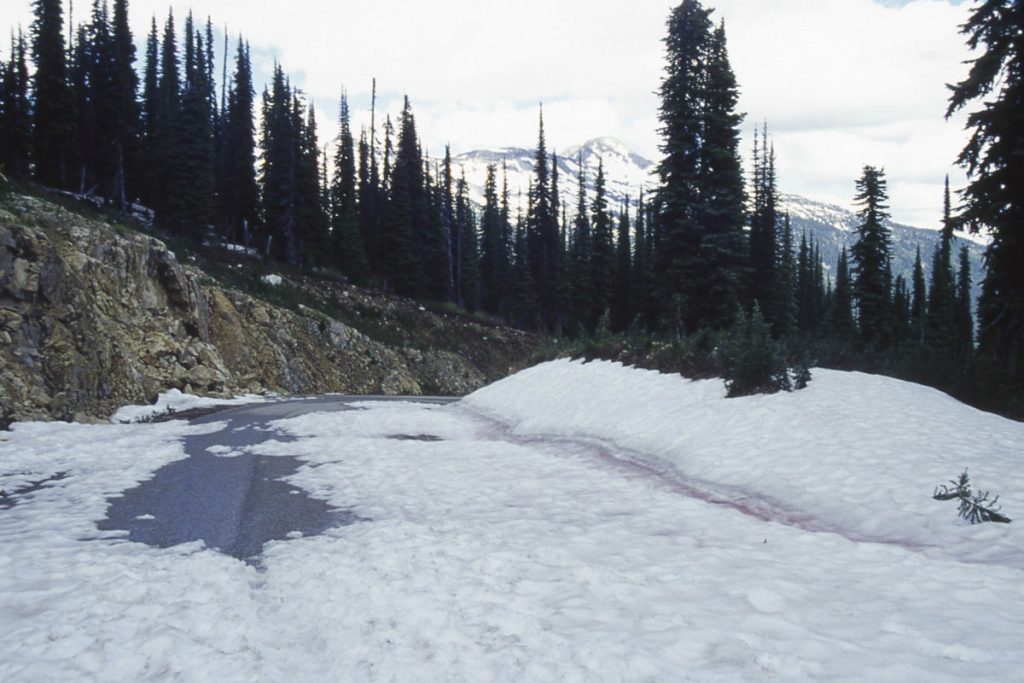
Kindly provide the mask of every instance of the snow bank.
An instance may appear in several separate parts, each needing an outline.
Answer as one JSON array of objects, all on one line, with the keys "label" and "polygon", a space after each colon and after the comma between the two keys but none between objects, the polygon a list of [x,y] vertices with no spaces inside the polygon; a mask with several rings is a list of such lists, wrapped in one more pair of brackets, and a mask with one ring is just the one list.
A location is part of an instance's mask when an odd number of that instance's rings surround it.
[{"label": "snow bank", "polygon": [[[970,408],[937,390],[880,376],[816,369],[810,386],[801,392],[727,399],[721,381],[688,381],[680,377],[623,367],[619,363],[558,360],[528,369],[466,397],[462,404],[506,424],[513,436],[599,440],[618,457],[656,471],[664,478],[692,485],[712,499],[729,502],[768,518],[819,531],[833,531],[852,539],[896,543],[959,559],[1024,566],[1024,425]],[[972,527],[957,519],[955,504],[932,501],[933,487],[957,476],[966,466],[975,487],[999,493],[1004,514],[1022,521],[1008,525],[989,524]]]},{"label": "snow bank", "polygon": [[171,411],[178,412],[200,408],[216,406],[229,406],[263,402],[271,400],[273,396],[264,396],[252,394],[248,394],[228,399],[220,399],[186,394],[177,389],[172,389],[159,395],[155,405],[140,405],[124,406],[118,409],[111,417],[111,423],[127,423],[136,422],[152,416],[166,413]]}]

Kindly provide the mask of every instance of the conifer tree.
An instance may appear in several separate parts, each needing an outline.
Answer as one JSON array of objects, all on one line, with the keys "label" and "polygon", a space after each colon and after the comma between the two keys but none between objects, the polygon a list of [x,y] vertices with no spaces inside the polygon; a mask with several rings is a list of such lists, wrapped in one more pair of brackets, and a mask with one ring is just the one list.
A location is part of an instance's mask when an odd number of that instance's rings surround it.
[{"label": "conifer tree", "polygon": [[150,207],[156,207],[160,193],[161,163],[161,135],[163,123],[161,119],[162,101],[160,90],[160,39],[156,18],[152,17],[150,33],[147,38],[143,80],[141,120],[141,160],[138,172],[138,196],[144,204]]},{"label": "conifer tree", "polygon": [[380,280],[383,276],[382,222],[385,203],[385,196],[381,182],[377,156],[376,131],[376,80],[373,78],[371,100],[371,122],[368,137],[365,130],[361,136],[359,151],[359,196],[360,224],[371,273]]},{"label": "conifer tree", "polygon": [[35,164],[35,178],[42,184],[65,189],[74,188],[72,157],[76,144],[75,118],[73,96],[69,86],[63,29],[63,12],[60,0],[34,0],[33,8],[35,17],[32,29],[32,55],[36,68],[33,80],[34,105],[33,110],[33,157]]},{"label": "conifer tree", "polygon": [[498,276],[498,280],[503,302],[499,313],[503,316],[508,316],[511,297],[512,285],[512,267],[514,260],[514,231],[511,221],[510,200],[508,184],[508,174],[506,160],[502,159],[502,187],[500,197],[501,256],[498,262],[500,269]]},{"label": "conifer tree", "polygon": [[383,201],[381,189],[379,185],[377,164],[373,154],[372,134],[368,140],[367,132],[363,129],[359,144],[359,203],[359,222],[371,276],[379,276],[382,272],[382,260],[380,242]]},{"label": "conifer tree", "polygon": [[750,219],[750,265],[751,273],[749,298],[751,302],[758,301],[765,316],[778,330],[775,297],[778,278],[777,268],[781,251],[777,242],[777,196],[774,148],[769,146],[766,124],[761,140],[764,146],[759,149],[757,130],[754,137],[754,189],[753,208]]},{"label": "conifer tree", "polygon": [[558,217],[552,206],[551,186],[542,112],[539,119],[538,142],[534,162],[534,179],[528,201],[528,213],[526,219],[528,250],[531,261],[531,271],[537,291],[537,303],[540,310],[540,321],[543,326],[551,330],[555,327],[558,262],[558,244],[559,240]]},{"label": "conifer tree", "polygon": [[620,212],[617,235],[614,285],[612,295],[612,306],[611,323],[613,331],[620,332],[625,330],[629,326],[633,313],[632,296],[633,292],[632,277],[632,250],[630,236],[630,230],[629,203],[627,198]]},{"label": "conifer tree", "polygon": [[514,236],[514,258],[512,270],[511,315],[511,320],[516,327],[524,328],[534,323],[537,311],[536,294],[536,287],[532,277],[531,264],[529,253],[529,242],[526,232],[525,222],[521,214],[517,218]]},{"label": "conifer tree", "polygon": [[254,95],[250,51],[249,46],[239,37],[236,50],[234,71],[231,86],[228,92],[224,120],[224,144],[220,204],[220,214],[228,239],[249,247],[257,226],[259,197],[255,168],[256,152],[254,113]]},{"label": "conifer tree", "polygon": [[487,167],[484,189],[484,205],[481,221],[481,248],[480,271],[482,308],[489,313],[497,314],[501,311],[504,301],[504,294],[501,280],[503,268],[502,262],[505,258],[505,246],[503,242],[503,231],[497,186],[497,167],[490,163]]},{"label": "conifer tree", "polygon": [[153,117],[154,135],[153,163],[156,170],[152,199],[152,208],[169,221],[174,214],[179,197],[171,195],[177,193],[188,184],[187,171],[182,170],[181,158],[177,151],[177,144],[180,136],[181,96],[181,85],[175,28],[173,13],[169,12],[164,28],[160,49],[159,74],[156,97],[156,112]]},{"label": "conifer tree", "polygon": [[909,313],[910,341],[918,345],[923,344],[925,335],[925,323],[927,312],[927,295],[924,270],[921,255],[920,247],[918,245],[912,277],[912,285],[910,309]]},{"label": "conifer tree", "polygon": [[956,305],[956,311],[954,319],[956,354],[959,359],[969,359],[973,353],[975,337],[971,288],[972,281],[968,247],[962,246],[959,255],[959,268],[957,280]]},{"label": "conifer tree", "polygon": [[458,228],[455,219],[455,183],[452,166],[450,146],[446,145],[441,177],[440,181],[442,226],[449,269],[447,288],[447,299],[454,302],[458,297],[456,286],[460,261],[459,255],[461,243],[457,232]]},{"label": "conifer tree", "polygon": [[647,208],[642,190],[638,198],[635,225],[635,240],[632,305],[634,318],[644,329],[649,329],[653,326],[651,293],[652,285],[652,273],[653,241],[647,218]]},{"label": "conifer tree", "polygon": [[[564,209],[561,205],[559,181],[558,156],[553,150],[550,159],[551,166],[550,183],[550,212],[548,229],[549,245],[551,256],[551,307],[551,328],[556,336],[561,336],[567,325],[572,302],[570,267],[566,246],[566,227],[564,219]],[[559,221],[560,214],[564,220]]]},{"label": "conifer tree", "polygon": [[[399,125],[398,140],[393,166],[386,162],[385,175],[387,179],[388,199],[383,221],[382,248],[385,289],[413,297],[423,289],[423,276],[420,260],[415,257],[414,241],[426,232],[427,206],[424,188],[423,165],[411,106],[406,96]],[[391,137],[386,133],[386,145]]]},{"label": "conifer tree", "polygon": [[831,301],[830,318],[830,325],[832,333],[840,338],[846,338],[854,333],[854,323],[852,307],[852,287],[849,272],[849,263],[846,248],[842,247],[837,261],[835,285]]},{"label": "conifer tree", "polygon": [[724,326],[733,319],[737,307],[743,260],[743,188],[737,148],[739,116],[734,112],[738,95],[734,77],[727,59],[724,28],[713,32],[708,13],[697,0],[685,0],[671,12],[666,40],[668,67],[661,86],[662,160],[658,168],[660,185],[656,201],[658,220],[656,231],[656,275],[666,323],[677,332],[692,331],[705,326]]},{"label": "conifer tree", "polygon": [[211,90],[207,80],[208,74],[203,37],[194,24],[193,16],[190,12],[186,18],[184,30],[184,76],[179,108],[171,126],[168,147],[164,149],[167,162],[164,188],[166,195],[160,220],[177,233],[197,240],[214,218],[214,159]]},{"label": "conifer tree", "polygon": [[861,223],[857,229],[858,239],[851,251],[854,264],[854,295],[858,305],[861,339],[868,349],[882,349],[892,342],[891,308],[892,302],[891,248],[889,230],[883,223],[888,217],[887,195],[884,171],[866,165],[858,182],[855,200],[860,206],[858,214]]},{"label": "conifer tree", "polygon": [[336,142],[333,182],[331,186],[331,213],[332,219],[331,234],[334,258],[345,275],[355,284],[364,285],[368,283],[369,271],[359,223],[359,210],[357,199],[354,141],[351,129],[349,108],[347,95],[343,90],[339,105],[339,131]]},{"label": "conifer tree", "polygon": [[906,281],[901,273],[895,279],[893,286],[893,294],[890,312],[890,328],[893,342],[898,343],[909,338],[910,330],[911,300]]},{"label": "conifer tree", "polygon": [[329,227],[328,208],[324,202],[325,192],[321,184],[320,153],[315,108],[312,104],[307,105],[297,92],[292,97],[292,115],[293,139],[296,143],[294,175],[294,193],[293,198],[300,263],[306,266],[323,266],[332,263],[332,252],[329,240]]},{"label": "conifer tree", "polygon": [[114,172],[109,193],[110,197],[122,210],[126,210],[129,197],[137,196],[138,190],[133,179],[141,168],[139,107],[137,102],[138,78],[135,68],[136,50],[129,23],[127,0],[114,0],[112,24],[112,68],[110,109],[114,163]]},{"label": "conifer tree", "polygon": [[451,280],[452,270],[449,258],[449,250],[448,238],[444,222],[443,208],[445,199],[444,190],[440,182],[434,182],[440,179],[440,174],[437,170],[433,175],[430,171],[429,162],[425,162],[423,173],[427,203],[427,237],[423,246],[422,258],[424,262],[425,284],[424,296],[439,301],[453,301],[449,287]]},{"label": "conifer tree", "polygon": [[723,20],[711,34],[707,58],[707,70],[704,81],[703,146],[700,156],[702,196],[701,211],[704,234],[699,246],[701,251],[700,268],[697,276],[706,295],[690,297],[696,303],[692,312],[700,326],[723,327],[731,323],[741,302],[748,247],[744,231],[746,199],[739,148],[739,128],[744,116],[735,111],[739,98],[737,82],[728,58],[725,26]]},{"label": "conifer tree", "polygon": [[570,247],[572,304],[574,321],[586,330],[590,329],[591,313],[594,308],[593,243],[586,199],[586,179],[581,152],[578,161],[578,188],[576,214]]},{"label": "conifer tree", "polygon": [[98,118],[94,88],[98,60],[91,33],[95,22],[85,22],[80,24],[69,49],[67,66],[69,87],[71,91],[74,116],[75,147],[70,150],[67,163],[70,169],[69,188],[80,194],[95,194],[97,188],[93,184],[99,150],[103,145],[99,143]]},{"label": "conifer tree", "polygon": [[603,164],[603,160],[599,160],[597,174],[595,178],[594,197],[591,207],[592,243],[591,254],[593,293],[593,299],[588,321],[588,328],[593,329],[600,317],[610,310],[615,279],[615,247],[613,233],[612,216],[608,213]]},{"label": "conifer tree", "polygon": [[787,212],[782,228],[782,239],[777,270],[777,289],[774,296],[776,307],[775,323],[773,331],[776,336],[787,337],[793,334],[797,329],[800,317],[798,308],[797,289],[798,284],[797,265],[794,258],[794,250],[790,217]]},{"label": "conifer tree", "polygon": [[1024,260],[1024,29],[1024,4],[1018,0],[986,0],[975,5],[968,20],[961,28],[970,49],[982,51],[971,63],[969,74],[963,81],[951,87],[947,118],[974,101],[980,106],[968,116],[967,127],[973,134],[957,160],[967,171],[969,183],[962,193],[963,207],[957,221],[976,231],[986,227],[993,238],[986,252],[986,270],[979,307],[979,350],[994,357],[1014,381],[1019,381],[1024,367]]},{"label": "conifer tree", "polygon": [[30,82],[26,59],[26,46],[23,34],[19,28],[16,41],[13,32],[11,38],[9,61],[0,67],[0,140],[0,167],[5,175],[14,178],[21,178],[29,176],[32,144],[31,104],[29,94],[29,86]]},{"label": "conifer tree", "polygon": [[462,261],[460,268],[460,279],[459,304],[470,311],[474,311],[478,307],[479,295],[479,254],[475,213],[469,198],[467,184],[464,175],[457,182],[456,197],[456,222],[461,241],[459,253]]},{"label": "conifer tree", "polygon": [[263,91],[260,141],[261,155],[260,178],[262,206],[262,220],[261,247],[265,254],[296,266],[300,264],[300,250],[297,219],[294,200],[296,189],[295,177],[296,167],[296,154],[299,142],[295,137],[291,90],[280,64],[275,64],[270,88]]},{"label": "conifer tree", "polygon": [[954,223],[951,213],[951,205],[948,176],[945,183],[943,221],[940,240],[933,257],[931,273],[931,283],[927,308],[926,337],[929,345],[935,349],[951,351],[954,337],[954,318],[956,305],[955,279],[952,263],[952,247]]}]

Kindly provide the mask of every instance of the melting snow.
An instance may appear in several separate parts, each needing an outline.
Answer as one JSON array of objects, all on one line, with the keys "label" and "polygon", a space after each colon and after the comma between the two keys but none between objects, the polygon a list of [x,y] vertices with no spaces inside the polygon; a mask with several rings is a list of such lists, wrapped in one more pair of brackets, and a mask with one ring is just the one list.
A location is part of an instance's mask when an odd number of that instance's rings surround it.
[{"label": "melting snow", "polygon": [[[183,454],[180,439],[203,428],[178,422],[144,425],[19,424],[0,438],[0,488],[61,471],[68,475],[0,513],[0,679],[7,680],[585,681],[776,680],[922,681],[1017,680],[1024,662],[1024,568],[1020,524],[967,526],[956,519],[955,506],[931,501],[932,487],[968,466],[974,482],[999,492],[1009,517],[1024,516],[1024,426],[968,408],[931,389],[872,376],[816,370],[809,389],[791,394],[725,400],[720,382],[693,382],[612,364],[559,361],[525,371],[447,407],[407,403],[362,403],[363,410],[301,416],[272,424],[296,439],[257,445],[261,456],[296,456],[308,463],[287,481],[367,520],[322,534],[269,544],[260,570],[194,544],[154,549],[96,529],[107,500]],[[388,438],[398,434],[437,436],[429,441]]]}]

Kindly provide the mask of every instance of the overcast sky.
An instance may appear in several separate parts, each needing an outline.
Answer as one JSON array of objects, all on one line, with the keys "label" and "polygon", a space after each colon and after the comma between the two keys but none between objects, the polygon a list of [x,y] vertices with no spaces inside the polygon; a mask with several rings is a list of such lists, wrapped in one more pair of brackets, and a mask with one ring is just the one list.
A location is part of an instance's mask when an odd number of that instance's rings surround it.
[{"label": "overcast sky", "polygon": [[[456,153],[481,148],[536,145],[537,103],[543,102],[549,143],[559,149],[599,136],[614,135],[645,157],[658,160],[657,94],[663,70],[665,21],[676,0],[377,0],[373,2],[346,0],[135,0],[129,3],[133,28],[141,42],[154,13],[162,25],[170,3],[180,21],[189,7],[235,36],[240,32],[251,42],[258,77],[270,71],[275,58],[316,103],[324,140],[333,134],[337,99],[342,86],[347,87],[356,126],[368,121],[371,77],[377,77],[379,107],[397,113],[403,93],[410,96],[424,145],[438,155],[447,141]],[[849,207],[861,168],[865,163],[886,168],[894,218],[923,227],[936,227],[941,210],[943,177],[949,172],[955,188],[964,178],[952,164],[965,139],[963,117],[945,122],[946,84],[962,79],[968,54],[957,28],[966,18],[970,3],[954,0],[722,0],[704,3],[726,24],[730,57],[741,88],[740,110],[745,113],[743,155],[749,158],[751,130],[766,119],[776,144],[780,189]],[[30,23],[30,0],[4,0],[0,5],[0,26]],[[78,0],[75,19],[84,18],[89,0]]]}]

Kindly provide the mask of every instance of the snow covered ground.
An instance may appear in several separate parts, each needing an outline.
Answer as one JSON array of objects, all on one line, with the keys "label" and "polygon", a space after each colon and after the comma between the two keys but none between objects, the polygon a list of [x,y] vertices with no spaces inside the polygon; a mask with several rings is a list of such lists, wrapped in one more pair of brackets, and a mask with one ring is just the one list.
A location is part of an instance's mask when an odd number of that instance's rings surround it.
[{"label": "snow covered ground", "polygon": [[817,370],[807,391],[726,401],[720,382],[694,382],[610,364],[558,361],[525,371],[450,406],[366,402],[359,411],[304,415],[274,424],[297,439],[258,445],[261,455],[299,456],[309,464],[288,480],[366,520],[323,535],[271,543],[259,569],[194,544],[161,550],[127,542],[119,532],[97,532],[107,499],[183,455],[180,438],[217,425],[190,426],[182,422],[100,426],[20,424],[0,436],[0,486],[9,492],[62,471],[65,475],[0,512],[0,680],[435,681],[901,681],[1021,680],[1024,663],[1024,521],[970,527],[956,518],[955,504],[931,501],[932,488],[968,467],[973,482],[999,493],[1009,518],[1024,516],[1024,426],[972,410],[933,390],[880,377]]},{"label": "snow covered ground", "polygon": [[276,397],[252,394],[248,394],[229,399],[220,399],[186,394],[177,389],[172,389],[159,395],[154,405],[136,405],[124,406],[117,410],[111,417],[111,422],[118,423],[125,423],[138,422],[155,416],[169,413],[182,412],[199,408],[204,408],[220,406],[232,406],[263,402],[271,400]]}]

